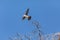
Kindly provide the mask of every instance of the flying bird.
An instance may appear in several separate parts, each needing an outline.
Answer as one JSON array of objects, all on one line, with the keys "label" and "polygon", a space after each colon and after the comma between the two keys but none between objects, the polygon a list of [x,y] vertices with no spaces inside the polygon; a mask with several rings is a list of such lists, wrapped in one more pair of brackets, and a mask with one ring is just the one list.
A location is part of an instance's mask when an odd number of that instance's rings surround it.
[{"label": "flying bird", "polygon": [[29,11],[29,7],[26,11],[26,12],[23,16],[22,18],[23,20],[27,18],[29,20],[31,20],[31,16],[28,15]]}]

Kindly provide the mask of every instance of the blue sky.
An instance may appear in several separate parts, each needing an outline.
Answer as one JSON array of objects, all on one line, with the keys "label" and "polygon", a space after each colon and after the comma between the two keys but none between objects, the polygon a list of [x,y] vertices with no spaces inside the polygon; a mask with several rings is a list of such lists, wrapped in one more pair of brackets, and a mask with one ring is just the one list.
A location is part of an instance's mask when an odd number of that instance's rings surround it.
[{"label": "blue sky", "polygon": [[46,34],[57,32],[60,32],[60,0],[0,0],[0,40],[8,40],[9,36],[14,35],[18,32],[22,34],[27,33],[25,32],[30,32],[33,28],[31,22],[30,22],[26,20],[22,21],[22,16],[25,12],[27,8],[30,8],[29,16],[30,14],[32,16],[32,20],[31,21],[35,20],[39,21],[42,27],[41,26],[42,31]]}]

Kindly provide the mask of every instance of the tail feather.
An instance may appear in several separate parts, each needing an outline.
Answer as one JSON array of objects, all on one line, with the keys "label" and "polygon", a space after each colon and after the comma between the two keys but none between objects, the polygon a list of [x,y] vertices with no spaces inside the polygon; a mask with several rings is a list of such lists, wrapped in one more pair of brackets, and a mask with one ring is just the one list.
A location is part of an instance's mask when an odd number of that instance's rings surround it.
[{"label": "tail feather", "polygon": [[24,20],[25,18],[26,17],[21,18]]}]

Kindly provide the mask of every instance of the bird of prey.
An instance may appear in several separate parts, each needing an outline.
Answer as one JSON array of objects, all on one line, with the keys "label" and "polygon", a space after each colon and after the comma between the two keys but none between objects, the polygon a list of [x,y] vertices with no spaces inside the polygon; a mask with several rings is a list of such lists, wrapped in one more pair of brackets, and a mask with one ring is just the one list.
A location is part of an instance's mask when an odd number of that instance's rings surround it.
[{"label": "bird of prey", "polygon": [[24,20],[26,18],[29,20],[31,20],[31,16],[28,16],[29,11],[29,7],[26,11],[27,12],[23,15],[22,19]]}]

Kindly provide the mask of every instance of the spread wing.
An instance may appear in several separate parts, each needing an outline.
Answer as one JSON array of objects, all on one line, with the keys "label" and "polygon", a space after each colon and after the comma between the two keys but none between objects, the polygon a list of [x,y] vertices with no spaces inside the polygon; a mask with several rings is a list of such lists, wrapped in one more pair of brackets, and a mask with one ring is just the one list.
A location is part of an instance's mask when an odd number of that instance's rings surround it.
[{"label": "spread wing", "polygon": [[28,15],[29,9],[30,8],[28,8],[25,15]]}]

